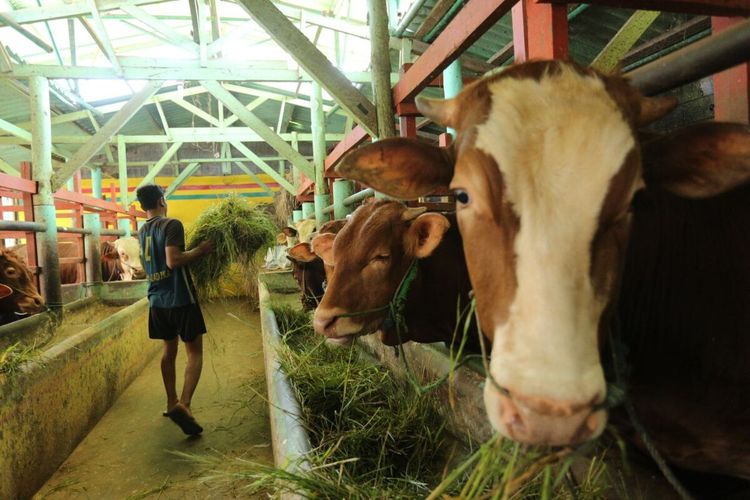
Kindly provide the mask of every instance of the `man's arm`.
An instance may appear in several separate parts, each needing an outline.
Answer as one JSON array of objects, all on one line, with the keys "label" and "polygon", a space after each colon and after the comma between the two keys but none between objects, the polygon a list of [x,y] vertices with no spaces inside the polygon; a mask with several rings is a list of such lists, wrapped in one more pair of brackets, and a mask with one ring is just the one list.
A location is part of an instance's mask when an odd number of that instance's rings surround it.
[{"label": "man's arm", "polygon": [[204,241],[192,250],[186,251],[180,249],[185,246],[184,235],[184,229],[182,224],[179,220],[173,219],[168,222],[165,231],[165,254],[167,266],[171,269],[175,269],[186,265],[197,260],[203,256],[213,251],[214,247],[212,242],[208,241]]},{"label": "man's arm", "polygon": [[187,251],[183,251],[177,246],[166,246],[165,248],[166,260],[167,266],[171,269],[182,267],[195,261],[213,251],[213,244],[209,241],[203,241],[198,246],[191,250]]}]

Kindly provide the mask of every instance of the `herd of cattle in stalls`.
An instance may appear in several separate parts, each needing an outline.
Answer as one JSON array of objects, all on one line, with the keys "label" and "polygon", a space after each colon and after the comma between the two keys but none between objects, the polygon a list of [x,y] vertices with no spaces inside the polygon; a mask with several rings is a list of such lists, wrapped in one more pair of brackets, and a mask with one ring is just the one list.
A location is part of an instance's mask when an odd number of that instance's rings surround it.
[{"label": "herd of cattle in stalls", "polygon": [[[32,274],[25,261],[26,245],[22,244],[11,248],[0,248],[0,325],[9,323],[27,316],[41,312],[45,307],[43,299],[39,293]],[[107,281],[126,281],[145,278],[145,272],[141,264],[138,240],[133,237],[122,237],[111,242],[107,241],[102,242],[100,247],[102,280]],[[78,264],[74,262],[61,262],[60,266],[61,284],[71,284],[83,281]],[[58,244],[58,254],[60,258],[69,258],[78,256],[78,246],[71,242],[61,241]]]},{"label": "herd of cattle in stalls", "polygon": [[[664,135],[642,129],[672,111],[677,103],[673,97],[645,98],[618,75],[604,75],[564,61],[536,61],[521,64],[471,84],[452,100],[416,100],[422,115],[458,132],[452,145],[446,148],[407,138],[382,139],[348,154],[337,168],[338,173],[398,199],[411,200],[448,188],[456,194],[456,215],[426,213],[391,200],[366,203],[331,230],[324,229],[288,250],[296,278],[314,312],[314,330],[334,342],[348,343],[357,336],[377,332],[384,343],[452,341],[458,303],[467,304],[472,290],[479,324],[468,330],[472,340],[483,338],[492,346],[484,401],[491,425],[503,435],[530,445],[572,445],[598,437],[609,419],[641,450],[646,440],[623,409],[607,405],[608,385],[616,381],[614,352],[624,353],[626,395],[659,452],[670,465],[688,470],[750,479],[750,208],[750,126],[715,122],[698,124]],[[385,311],[414,265],[417,271],[404,308],[407,328],[395,338],[393,319]]]},{"label": "herd of cattle in stalls", "polygon": [[[670,464],[684,469],[750,479],[750,183],[750,126],[724,123],[701,123],[666,135],[642,129],[670,112],[677,103],[672,97],[645,98],[618,75],[604,75],[568,62],[535,60],[474,82],[451,100],[416,100],[422,115],[457,132],[454,142],[446,148],[407,138],[384,139],[360,148],[343,159],[337,173],[398,199],[411,200],[445,189],[454,191],[456,214],[431,213],[387,199],[365,203],[345,220],[332,221],[315,231],[311,220],[279,234],[308,309],[314,309],[314,330],[334,343],[348,344],[357,336],[376,333],[387,346],[409,341],[455,343],[454,330],[469,335],[466,348],[477,353],[483,341],[491,352],[484,396],[488,419],[500,434],[526,444],[565,446],[598,438],[609,419],[639,448],[644,440],[622,408],[607,405],[608,385],[615,381],[616,350],[625,353],[627,396],[659,451]],[[5,315],[36,312],[43,305],[27,269],[13,251],[0,249],[0,268],[6,288],[0,288],[0,306]],[[102,249],[105,280],[143,277],[135,238],[129,238]],[[477,309],[468,329],[456,328],[460,314],[473,301]],[[403,323],[389,306],[403,292]]]}]

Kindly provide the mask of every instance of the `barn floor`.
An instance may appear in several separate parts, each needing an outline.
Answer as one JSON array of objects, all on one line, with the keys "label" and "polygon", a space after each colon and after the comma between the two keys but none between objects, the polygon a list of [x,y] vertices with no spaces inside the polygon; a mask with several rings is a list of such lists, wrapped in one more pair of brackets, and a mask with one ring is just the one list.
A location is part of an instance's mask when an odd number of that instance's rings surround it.
[{"label": "barn floor", "polygon": [[[202,483],[201,478],[207,467],[174,455],[173,451],[202,455],[238,457],[265,464],[273,464],[267,405],[264,400],[265,385],[261,331],[259,316],[240,301],[233,300],[202,307],[209,332],[204,341],[204,365],[201,379],[193,401],[193,412],[205,430],[201,438],[187,438],[173,422],[161,416],[165,403],[160,371],[160,355],[156,357],[120,397],[109,411],[34,498],[111,498],[124,499],[159,498],[223,498],[236,496],[230,485],[216,482]],[[181,347],[177,362],[179,394],[185,360],[184,351]],[[256,390],[264,396],[252,396]]]}]

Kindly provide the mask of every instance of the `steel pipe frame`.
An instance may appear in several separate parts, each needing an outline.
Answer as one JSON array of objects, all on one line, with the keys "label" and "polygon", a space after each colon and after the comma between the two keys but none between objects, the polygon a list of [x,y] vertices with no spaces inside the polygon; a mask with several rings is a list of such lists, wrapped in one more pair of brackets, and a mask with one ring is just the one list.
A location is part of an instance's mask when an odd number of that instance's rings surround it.
[{"label": "steel pipe frame", "polygon": [[655,95],[696,80],[722,71],[747,61],[750,50],[750,19],[734,26],[643,66],[627,74],[631,83],[646,95]]}]

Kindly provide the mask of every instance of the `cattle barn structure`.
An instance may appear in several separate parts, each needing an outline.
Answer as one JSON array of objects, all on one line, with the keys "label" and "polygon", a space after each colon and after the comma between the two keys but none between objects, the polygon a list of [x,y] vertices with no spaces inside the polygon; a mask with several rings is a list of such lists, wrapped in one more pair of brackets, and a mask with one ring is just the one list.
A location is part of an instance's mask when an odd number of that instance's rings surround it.
[{"label": "cattle barn structure", "polygon": [[[446,0],[0,0],[0,315],[0,456],[0,498],[26,498],[55,488],[48,480],[155,355],[146,335],[147,288],[136,238],[146,216],[135,201],[136,188],[153,182],[164,187],[170,213],[189,228],[201,212],[229,195],[285,209],[284,222],[318,227],[304,242],[287,239],[296,276],[315,317],[315,331],[339,344],[375,330],[390,348],[374,347],[385,366],[403,362],[392,353],[404,341],[461,343],[450,317],[454,292],[472,305],[470,352],[481,353],[479,338],[486,337],[477,414],[460,416],[452,425],[487,429],[528,445],[572,446],[597,437],[612,423],[650,472],[665,480],[667,494],[687,498],[750,498],[750,236],[750,0]],[[90,317],[80,344],[45,345],[88,307],[122,308]],[[2,361],[24,345],[44,349],[45,363],[27,362],[14,386]],[[416,294],[399,310],[398,294],[408,294],[413,280]],[[439,300],[439,315],[417,300]],[[409,324],[415,337],[399,337],[397,328]],[[60,405],[44,402],[48,393],[59,393]],[[613,384],[627,394],[615,404]],[[386,211],[393,220],[386,223],[372,215]]]}]

